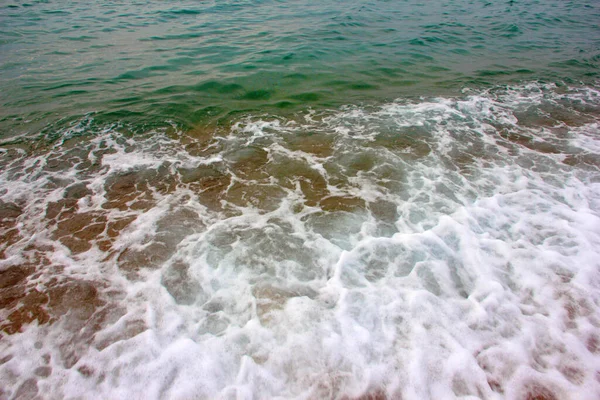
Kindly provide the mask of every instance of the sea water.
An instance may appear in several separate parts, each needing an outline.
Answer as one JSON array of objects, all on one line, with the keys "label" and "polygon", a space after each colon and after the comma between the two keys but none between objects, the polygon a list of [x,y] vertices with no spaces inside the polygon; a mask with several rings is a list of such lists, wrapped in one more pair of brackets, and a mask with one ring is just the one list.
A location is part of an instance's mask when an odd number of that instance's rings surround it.
[{"label": "sea water", "polygon": [[600,395],[600,94],[598,83],[600,52],[600,5],[592,1],[547,1],[364,2],[208,1],[89,2],[57,1],[1,2],[0,21],[0,398],[283,399],[597,399]]}]

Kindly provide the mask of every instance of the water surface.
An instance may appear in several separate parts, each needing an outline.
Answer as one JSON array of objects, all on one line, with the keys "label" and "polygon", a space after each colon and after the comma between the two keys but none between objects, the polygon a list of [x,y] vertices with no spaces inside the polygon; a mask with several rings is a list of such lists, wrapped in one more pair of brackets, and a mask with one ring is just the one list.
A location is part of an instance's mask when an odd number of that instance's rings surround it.
[{"label": "water surface", "polygon": [[103,398],[490,399],[597,399],[600,394],[600,268],[600,94],[598,83],[600,5],[591,1],[461,1],[428,3],[379,1],[312,2],[258,1],[85,2],[60,0],[1,3],[0,25],[0,398]]}]

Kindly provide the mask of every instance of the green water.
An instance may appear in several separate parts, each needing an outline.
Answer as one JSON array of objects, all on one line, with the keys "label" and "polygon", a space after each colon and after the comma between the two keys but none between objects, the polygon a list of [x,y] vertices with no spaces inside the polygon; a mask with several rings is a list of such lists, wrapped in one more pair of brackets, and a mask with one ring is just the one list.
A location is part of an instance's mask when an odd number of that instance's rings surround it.
[{"label": "green water", "polygon": [[26,134],[30,136],[80,119],[89,113],[99,123],[126,123],[141,127],[174,123],[185,128],[226,121],[246,113],[288,114],[309,108],[334,108],[346,104],[382,103],[399,97],[455,95],[465,88],[481,88],[528,81],[594,85],[598,77],[600,57],[600,3],[593,1],[486,1],[463,0],[423,4],[417,1],[333,1],[323,2],[249,1],[93,2],[57,0],[24,2],[3,1],[0,10],[0,127],[4,139]]},{"label": "green water", "polygon": [[44,0],[0,0],[0,398],[167,399],[568,399],[600,399],[600,291],[600,0],[531,0],[363,1]]}]

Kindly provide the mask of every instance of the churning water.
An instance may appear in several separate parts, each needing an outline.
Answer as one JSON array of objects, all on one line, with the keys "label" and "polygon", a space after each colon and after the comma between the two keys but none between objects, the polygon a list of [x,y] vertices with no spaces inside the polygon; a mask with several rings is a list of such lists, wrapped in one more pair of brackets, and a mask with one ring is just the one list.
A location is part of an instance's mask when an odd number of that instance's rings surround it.
[{"label": "churning water", "polygon": [[597,399],[600,395],[600,90],[597,84],[600,55],[600,4],[592,1],[467,1],[420,3],[383,1],[311,2],[260,1],[90,2],[57,1],[1,2],[0,21],[0,398],[281,399]]}]

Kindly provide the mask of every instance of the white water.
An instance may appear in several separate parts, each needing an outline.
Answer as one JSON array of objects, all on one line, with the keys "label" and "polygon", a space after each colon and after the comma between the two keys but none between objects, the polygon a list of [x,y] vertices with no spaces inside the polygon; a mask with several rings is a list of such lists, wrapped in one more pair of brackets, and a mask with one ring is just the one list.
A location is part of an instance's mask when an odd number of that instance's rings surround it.
[{"label": "white water", "polygon": [[[134,140],[109,127],[91,139],[75,138],[89,127],[83,124],[64,134],[75,137],[41,154],[21,154],[13,148],[5,151],[0,183],[2,201],[16,203],[24,210],[15,223],[21,238],[7,248],[0,270],[19,265],[39,253],[48,260],[39,276],[30,275],[28,287],[44,292],[58,275],[60,282],[83,282],[97,289],[99,300],[91,310],[64,297],[47,305],[55,321],[23,325],[22,332],[0,339],[0,397],[85,398],[287,398],[310,399],[332,398],[473,399],[525,399],[531,392],[558,399],[597,399],[600,395],[600,166],[599,93],[592,89],[567,90],[531,85],[518,88],[467,95],[462,99],[425,99],[370,108],[351,107],[331,113],[310,113],[295,121],[254,116],[240,121],[228,132],[217,133],[208,150],[193,151],[194,138],[156,132]],[[97,243],[109,236],[107,226],[92,240],[90,249],[76,254],[61,242],[45,210],[79,182],[88,189],[77,201],[77,212],[112,222],[127,217],[134,221],[119,231],[107,250]],[[133,172],[139,193],[147,194],[145,205],[109,206],[111,181]],[[207,175],[226,183],[217,201],[193,183]],[[0,317],[5,320],[13,309],[3,309]],[[63,161],[53,168],[53,157]]]}]

